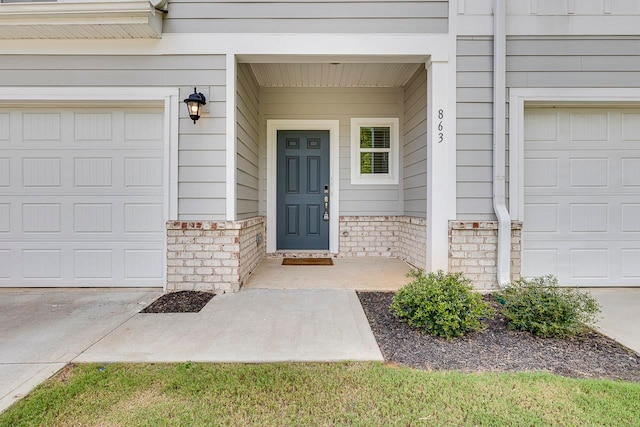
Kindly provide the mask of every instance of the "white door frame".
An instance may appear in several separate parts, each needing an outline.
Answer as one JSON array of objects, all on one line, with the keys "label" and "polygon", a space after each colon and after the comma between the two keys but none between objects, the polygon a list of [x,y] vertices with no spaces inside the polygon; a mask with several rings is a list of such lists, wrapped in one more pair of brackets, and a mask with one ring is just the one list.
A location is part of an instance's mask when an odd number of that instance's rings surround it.
[{"label": "white door frame", "polygon": [[267,183],[267,253],[273,253],[277,251],[277,131],[282,130],[328,130],[330,143],[330,170],[329,195],[330,199],[329,206],[329,252],[334,253],[339,253],[339,120],[267,120],[267,169],[266,173]]},{"label": "white door frame", "polygon": [[525,104],[552,104],[565,103],[575,105],[591,106],[601,104],[616,104],[620,106],[633,103],[640,104],[640,88],[510,88],[509,111],[509,208],[512,220],[524,221],[524,116]]}]

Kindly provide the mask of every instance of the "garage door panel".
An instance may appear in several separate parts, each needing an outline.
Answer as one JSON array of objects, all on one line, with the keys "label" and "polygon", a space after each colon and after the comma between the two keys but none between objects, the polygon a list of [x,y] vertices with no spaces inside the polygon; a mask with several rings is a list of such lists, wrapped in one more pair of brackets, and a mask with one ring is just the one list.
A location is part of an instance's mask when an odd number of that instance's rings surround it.
[{"label": "garage door panel", "polygon": [[53,143],[61,140],[62,118],[62,113],[53,112],[51,113],[24,113],[22,119],[22,141],[26,143],[37,141],[37,142],[41,142],[45,141]]},{"label": "garage door panel", "polygon": [[557,158],[527,158],[525,161],[525,187],[529,188],[552,187],[558,187],[559,183],[559,167]]},{"label": "garage door panel", "polygon": [[[524,183],[525,194],[523,236],[522,271],[524,276],[555,274],[563,285],[601,286],[606,285],[640,285],[640,255],[640,109],[528,108],[524,116],[533,115],[528,126],[551,126],[551,130],[531,129],[524,136],[539,138],[535,140],[525,140]],[[543,141],[554,135],[558,136],[556,141]]]},{"label": "garage door panel", "polygon": [[0,112],[0,144],[3,144],[10,139],[10,117],[9,113],[5,112]]},{"label": "garage door panel", "polygon": [[114,201],[109,196],[97,197],[84,197],[85,202],[74,202],[78,198],[73,196],[57,197],[28,196],[23,198],[24,203],[17,202],[13,204],[0,203],[0,238],[7,241],[14,240],[30,240],[47,241],[65,239],[73,239],[79,241],[96,239],[114,241],[133,239],[143,241],[161,241],[164,237],[164,205],[158,202],[158,197],[149,195]]},{"label": "garage door panel", "polygon": [[0,158],[0,187],[9,187],[11,184],[11,165],[10,158],[2,157],[4,158]]},{"label": "garage door panel", "polygon": [[569,114],[570,126],[570,141],[575,142],[605,142],[609,141],[609,114],[606,112],[573,112]]},{"label": "garage door panel", "polygon": [[[640,232],[640,203],[636,203],[634,204],[622,204],[621,209],[622,221],[621,219],[622,227],[622,232],[632,233],[636,233]],[[637,236],[640,238],[640,235]]]},{"label": "garage door panel", "polygon": [[600,157],[602,158],[570,158],[570,187],[586,187],[591,188],[595,187],[606,188],[609,186],[609,158]]},{"label": "garage door panel", "polygon": [[622,113],[623,125],[622,140],[626,142],[633,142],[640,141],[640,113],[635,112]]},{"label": "garage door panel", "polygon": [[570,206],[570,213],[569,224],[570,232],[575,233],[594,232],[605,233],[609,231],[609,215],[608,213],[609,205],[605,203],[572,203]]},{"label": "garage door panel", "polygon": [[77,279],[108,279],[114,277],[113,264],[113,250],[109,249],[74,249],[74,277]]},{"label": "garage door panel", "polygon": [[156,242],[66,241],[51,242],[23,241],[0,246],[0,286],[16,286],[16,281],[20,281],[20,286],[138,286],[155,285],[163,279],[164,263],[164,246]]},{"label": "garage door panel", "polygon": [[570,279],[574,280],[579,279],[600,279],[605,280],[609,279],[609,249],[605,247],[600,247],[589,249],[584,248],[574,249],[569,249]]},{"label": "garage door panel", "polygon": [[74,174],[74,187],[102,187],[113,188],[113,157],[75,157],[73,166]]},{"label": "garage door panel", "polygon": [[622,180],[622,188],[631,188],[635,190],[640,188],[640,158],[632,157],[626,157],[621,160]]},{"label": "garage door panel", "polygon": [[622,271],[622,279],[636,280],[640,279],[640,248],[636,249],[622,249],[621,253]]},{"label": "garage door panel", "polygon": [[11,263],[12,265],[11,258],[12,254],[10,249],[0,249],[0,284],[3,279],[11,279]]},{"label": "garage door panel", "polygon": [[522,267],[525,277],[531,277],[542,276],[551,274],[557,276],[561,275],[558,268],[560,262],[559,257],[559,250],[555,247],[548,247],[543,244],[538,246],[534,244],[531,244],[522,250]]},{"label": "garage door panel", "polygon": [[0,203],[0,233],[9,233],[11,230],[11,205],[7,203]]},{"label": "garage door panel", "polygon": [[164,242],[165,238],[163,113],[157,109],[85,109],[78,111],[62,108],[34,109],[23,112],[0,112],[0,245],[0,286],[161,286],[164,281]]}]

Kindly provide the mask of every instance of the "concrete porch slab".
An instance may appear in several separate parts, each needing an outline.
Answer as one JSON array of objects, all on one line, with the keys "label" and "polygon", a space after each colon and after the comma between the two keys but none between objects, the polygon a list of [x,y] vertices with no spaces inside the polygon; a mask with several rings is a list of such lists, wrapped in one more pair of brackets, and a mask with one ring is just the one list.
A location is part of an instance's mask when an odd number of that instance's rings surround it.
[{"label": "concrete porch slab", "polygon": [[333,258],[333,266],[282,266],[282,258],[267,258],[257,267],[243,287],[245,289],[347,289],[377,291],[396,291],[411,280],[405,275],[411,270],[411,266],[402,260],[390,258],[371,257],[369,258]]},{"label": "concrete porch slab", "polygon": [[250,289],[233,294],[218,295],[199,313],[153,314],[138,314],[81,354],[75,361],[80,362],[178,362],[187,361],[212,362],[338,361],[343,360],[384,360],[354,290],[278,290]]}]

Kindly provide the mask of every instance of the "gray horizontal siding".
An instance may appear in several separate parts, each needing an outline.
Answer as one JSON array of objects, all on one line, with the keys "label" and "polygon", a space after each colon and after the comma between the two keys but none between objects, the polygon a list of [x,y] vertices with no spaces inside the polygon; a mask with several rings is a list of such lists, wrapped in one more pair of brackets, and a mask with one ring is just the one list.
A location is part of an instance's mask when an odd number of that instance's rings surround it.
[{"label": "gray horizontal siding", "polygon": [[[218,55],[117,56],[23,55],[0,55],[0,81],[3,86],[58,86],[65,87],[84,86],[179,87],[181,98],[186,98],[195,86],[209,88],[208,106],[210,112],[205,114],[196,125],[190,120],[184,107],[180,105],[178,175],[179,184],[178,207],[179,219],[188,220],[225,219],[225,134],[226,130],[225,115],[225,57]],[[190,67],[195,63],[199,64],[197,68]]]},{"label": "gray horizontal siding", "polygon": [[404,215],[426,217],[427,173],[427,79],[426,71],[422,66],[404,88],[404,107],[403,142],[403,167]]},{"label": "gray horizontal siding", "polygon": [[495,219],[492,204],[492,176],[493,76],[493,40],[488,37],[467,37],[458,39],[457,48],[457,172],[457,219]]},{"label": "gray horizontal siding", "polygon": [[446,33],[448,29],[448,1],[442,0],[375,0],[363,1],[359,0],[307,1],[216,1],[174,0],[169,2],[169,11],[165,18],[163,33],[192,32],[249,33],[433,33]]},{"label": "gray horizontal siding", "polygon": [[243,219],[258,215],[259,207],[259,157],[258,134],[259,128],[258,121],[259,107],[258,94],[259,88],[248,64],[238,64],[237,73],[237,183],[237,219]]},{"label": "gray horizontal siding", "polygon": [[610,37],[598,38],[576,37],[511,37],[507,39],[507,87],[514,87],[640,87],[640,36],[633,37]]},{"label": "gray horizontal siding", "polygon": [[[401,185],[350,185],[350,118],[355,117],[398,117],[402,125],[402,88],[397,88],[261,88],[260,92],[261,132],[261,146],[266,146],[266,119],[292,119],[339,120],[340,124],[339,176],[340,188],[340,215],[395,215],[403,213],[402,200],[403,194]],[[261,188],[266,188],[266,177],[264,168],[261,173],[262,184]],[[261,164],[266,164],[266,151],[262,152]],[[266,206],[266,192],[262,191],[263,206]]]}]

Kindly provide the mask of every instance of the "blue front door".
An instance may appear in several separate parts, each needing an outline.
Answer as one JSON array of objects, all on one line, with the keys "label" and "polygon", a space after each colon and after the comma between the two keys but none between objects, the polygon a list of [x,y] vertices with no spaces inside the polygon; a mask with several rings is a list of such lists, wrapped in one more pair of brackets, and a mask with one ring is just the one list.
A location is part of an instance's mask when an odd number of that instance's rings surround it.
[{"label": "blue front door", "polygon": [[277,143],[277,250],[308,250],[312,249],[329,250],[329,131],[278,131]]}]

